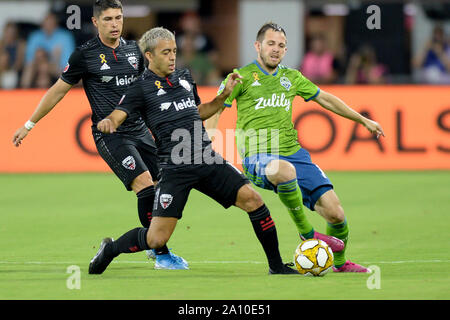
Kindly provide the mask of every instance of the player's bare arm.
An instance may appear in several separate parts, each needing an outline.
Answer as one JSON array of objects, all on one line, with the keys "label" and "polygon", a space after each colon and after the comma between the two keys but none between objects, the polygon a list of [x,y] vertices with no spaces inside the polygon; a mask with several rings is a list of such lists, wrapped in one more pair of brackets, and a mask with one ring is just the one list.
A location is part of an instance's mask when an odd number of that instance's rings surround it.
[{"label": "player's bare arm", "polygon": [[222,113],[225,108],[225,106],[222,106],[215,114],[205,121],[205,128],[211,141],[214,141],[215,131],[217,128],[220,117]]},{"label": "player's bare arm", "polygon": [[242,83],[242,77],[237,73],[232,73],[228,78],[227,82],[224,89],[221,94],[215,97],[211,102],[200,104],[198,108],[199,113],[202,120],[206,120],[218,112],[219,110],[223,110],[225,100],[229,97],[237,83]]},{"label": "player's bare arm", "polygon": [[67,93],[71,89],[72,85],[69,84],[60,79],[58,79],[54,85],[47,91],[39,103],[37,107],[30,118],[25,125],[16,130],[12,141],[15,146],[19,147],[23,139],[24,139],[35,124],[49,113],[56,105]]},{"label": "player's bare arm", "polygon": [[345,104],[342,100],[335,96],[330,93],[321,90],[316,98],[312,99],[324,108],[337,114],[341,116],[359,123],[363,125],[369,131],[373,134],[376,134],[378,138],[380,135],[385,136],[382,127],[378,123],[363,116]]},{"label": "player's bare arm", "polygon": [[127,113],[121,110],[116,109],[109,115],[104,119],[100,121],[97,125],[97,129],[103,133],[110,134],[114,133],[121,124],[125,121],[127,117]]}]

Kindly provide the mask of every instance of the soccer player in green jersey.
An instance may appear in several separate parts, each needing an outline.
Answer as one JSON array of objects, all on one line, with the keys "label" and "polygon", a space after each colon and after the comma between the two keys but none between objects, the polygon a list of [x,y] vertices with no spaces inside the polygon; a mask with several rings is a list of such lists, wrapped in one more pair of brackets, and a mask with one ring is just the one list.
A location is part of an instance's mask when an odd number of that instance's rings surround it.
[{"label": "soccer player in green jersey", "polygon": [[[248,65],[236,70],[243,78],[241,83],[236,86],[220,111],[207,124],[207,129],[216,128],[220,113],[227,107],[231,107],[233,100],[237,102],[236,140],[238,151],[243,160],[244,173],[256,186],[275,191],[288,210],[302,239],[317,238],[326,241],[334,253],[334,272],[370,272],[366,268],[345,258],[349,228],[342,206],[334,190],[331,182],[322,170],[312,162],[308,151],[300,146],[292,119],[292,102],[295,96],[301,96],[306,102],[311,100],[330,111],[361,124],[378,137],[385,134],[380,125],[376,122],[366,118],[349,107],[337,97],[320,89],[297,70],[280,65],[287,49],[287,41],[284,29],[272,22],[263,25],[258,32],[254,46],[257,53],[257,59]],[[327,234],[322,234],[314,230],[304,213],[304,205],[322,216],[327,222]],[[219,93],[223,90],[226,78],[220,87]]]}]

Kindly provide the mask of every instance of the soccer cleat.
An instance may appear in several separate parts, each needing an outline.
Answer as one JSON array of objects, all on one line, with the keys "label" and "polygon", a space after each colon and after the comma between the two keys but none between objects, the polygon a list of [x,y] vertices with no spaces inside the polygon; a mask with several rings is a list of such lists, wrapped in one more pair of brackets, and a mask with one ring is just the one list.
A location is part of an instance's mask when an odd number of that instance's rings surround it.
[{"label": "soccer cleat", "polygon": [[188,263],[185,259],[179,256],[178,256],[171,252],[171,249],[169,249],[169,253],[171,254],[174,259],[186,266],[187,269],[189,265]]},{"label": "soccer cleat", "polygon": [[156,260],[154,268],[157,269],[167,269],[171,270],[178,269],[180,270],[185,269],[189,269],[187,261],[181,257],[178,256],[169,251],[170,252],[166,254],[156,255]]},{"label": "soccer cleat", "polygon": [[153,249],[149,249],[151,250],[145,250],[145,253],[148,259],[155,260],[156,258],[155,250]]},{"label": "soccer cleat", "polygon": [[337,268],[333,266],[333,271],[336,272],[346,272],[365,273],[371,273],[372,271],[368,268],[366,268],[358,264],[354,263],[349,260],[347,260],[344,265],[340,266],[342,267]]},{"label": "soccer cleat", "polygon": [[[345,246],[344,242],[341,240],[335,237],[327,235],[322,234],[314,230],[314,234],[313,238],[321,240],[327,243],[327,244],[331,249],[334,252],[339,252],[343,250]],[[307,240],[306,238],[301,235],[300,236],[302,240]]]},{"label": "soccer cleat", "polygon": [[114,241],[112,238],[104,238],[101,243],[98,251],[96,255],[94,256],[89,265],[89,274],[102,274],[104,271],[112,261],[115,257],[109,257],[105,255],[105,251],[104,250],[106,246]]},{"label": "soccer cleat", "polygon": [[279,269],[274,270],[270,268],[269,269],[269,275],[276,274],[299,274],[299,272],[291,267],[295,265],[292,263],[285,263],[287,264],[283,264],[281,268]]},{"label": "soccer cleat", "polygon": [[[183,264],[187,267],[189,266],[188,262],[183,258],[179,256],[178,256],[171,252],[171,249],[169,249],[169,252],[175,260]],[[146,250],[145,252],[148,258],[149,259],[156,260],[157,258],[156,250],[154,249],[149,249],[151,250]]]}]

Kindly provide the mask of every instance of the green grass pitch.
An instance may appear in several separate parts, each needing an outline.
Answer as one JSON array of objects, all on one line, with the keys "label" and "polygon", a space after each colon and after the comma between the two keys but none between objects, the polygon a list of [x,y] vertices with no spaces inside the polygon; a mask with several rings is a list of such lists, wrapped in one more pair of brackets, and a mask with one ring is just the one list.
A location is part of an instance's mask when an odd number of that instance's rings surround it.
[{"label": "green grass pitch", "polygon": [[[209,198],[195,191],[191,193],[187,206],[168,246],[190,262],[191,270],[155,270],[142,252],[119,256],[102,275],[91,275],[87,273],[89,261],[95,254],[102,238],[106,236],[118,237],[124,232],[139,225],[134,194],[125,190],[117,178],[110,174],[0,174],[0,299],[153,299],[162,300],[187,299],[254,300],[353,299],[450,299],[450,272],[450,171],[432,172],[330,172],[329,176],[343,204],[350,228],[350,237],[347,256],[357,263],[379,266],[379,288],[369,289],[367,283],[373,283],[368,274],[344,274],[330,273],[322,278],[307,278],[299,276],[269,276],[263,252],[253,232],[247,215],[236,208],[226,210]],[[299,242],[294,225],[275,194],[258,188],[269,208],[276,223],[283,259],[289,263]],[[66,271],[73,264],[81,269],[79,289],[68,289],[71,274]],[[324,232],[326,223],[313,212],[307,212],[316,230]]]}]

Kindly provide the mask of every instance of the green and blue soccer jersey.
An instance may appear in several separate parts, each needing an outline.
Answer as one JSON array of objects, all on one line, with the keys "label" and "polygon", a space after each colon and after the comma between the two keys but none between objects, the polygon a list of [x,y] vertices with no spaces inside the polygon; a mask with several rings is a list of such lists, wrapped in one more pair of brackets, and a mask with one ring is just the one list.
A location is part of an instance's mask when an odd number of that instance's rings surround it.
[{"label": "green and blue soccer jersey", "polygon": [[[235,99],[237,104],[236,142],[239,154],[243,158],[259,153],[279,154],[285,156],[293,154],[301,148],[297,138],[297,132],[292,121],[292,103],[296,95],[300,96],[306,101],[313,99],[319,94],[320,89],[297,70],[279,65],[277,70],[274,74],[270,74],[263,70],[257,61],[234,71],[239,73],[243,77],[242,82],[237,84],[232,93],[225,102],[225,106],[230,107]],[[227,79],[222,82],[219,92],[221,94]]]}]

